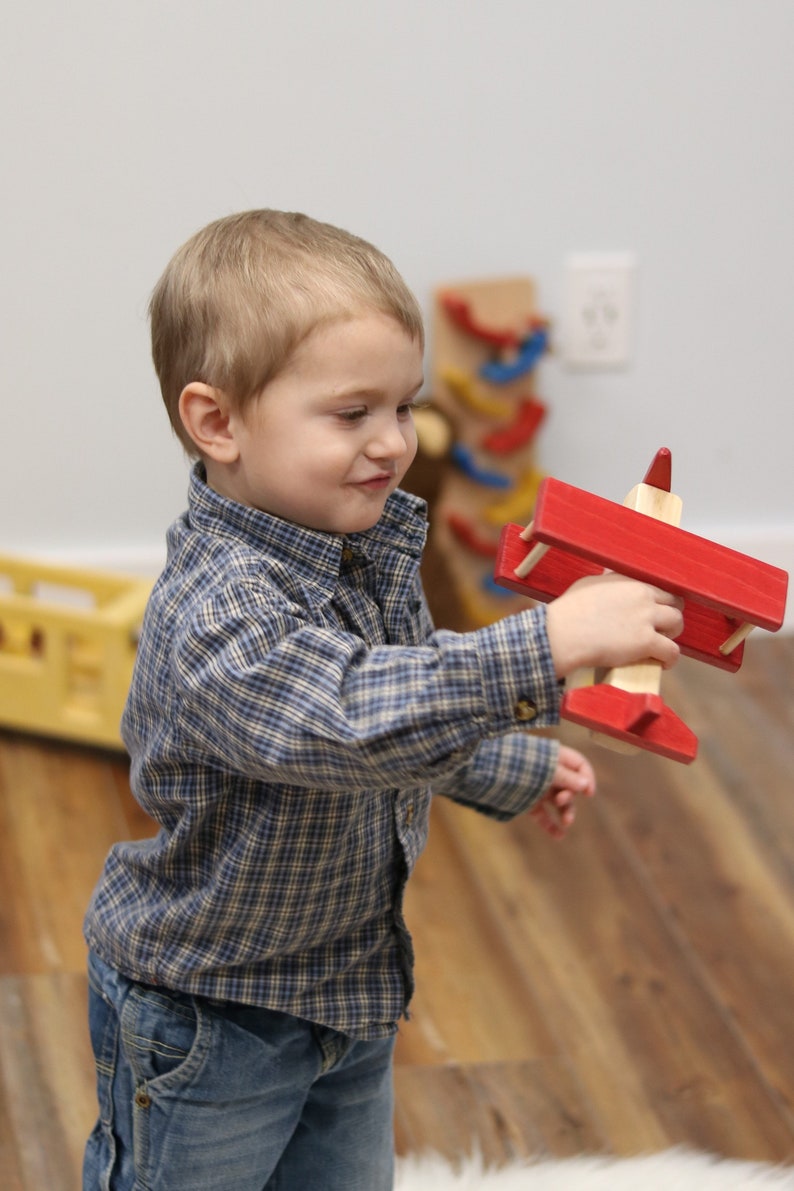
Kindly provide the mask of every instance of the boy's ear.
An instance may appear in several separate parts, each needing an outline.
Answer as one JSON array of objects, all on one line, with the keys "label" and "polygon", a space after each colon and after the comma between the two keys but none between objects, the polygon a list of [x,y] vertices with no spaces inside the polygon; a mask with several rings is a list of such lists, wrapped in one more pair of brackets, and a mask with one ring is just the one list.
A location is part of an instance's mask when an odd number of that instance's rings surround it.
[{"label": "boy's ear", "polygon": [[231,408],[229,400],[224,392],[202,382],[191,382],[182,390],[178,405],[180,417],[186,431],[201,454],[221,463],[233,463],[237,458],[239,453],[230,422]]}]

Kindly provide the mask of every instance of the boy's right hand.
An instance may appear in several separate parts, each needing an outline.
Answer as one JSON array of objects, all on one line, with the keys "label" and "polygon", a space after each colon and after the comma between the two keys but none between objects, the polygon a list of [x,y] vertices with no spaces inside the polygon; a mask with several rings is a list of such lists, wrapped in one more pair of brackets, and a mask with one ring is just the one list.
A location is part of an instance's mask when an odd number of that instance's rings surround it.
[{"label": "boy's right hand", "polygon": [[547,606],[547,631],[557,677],[562,679],[580,667],[613,667],[650,659],[658,661],[667,670],[678,660],[680,650],[674,639],[683,631],[683,600],[642,582],[612,572],[578,580],[561,596]]}]

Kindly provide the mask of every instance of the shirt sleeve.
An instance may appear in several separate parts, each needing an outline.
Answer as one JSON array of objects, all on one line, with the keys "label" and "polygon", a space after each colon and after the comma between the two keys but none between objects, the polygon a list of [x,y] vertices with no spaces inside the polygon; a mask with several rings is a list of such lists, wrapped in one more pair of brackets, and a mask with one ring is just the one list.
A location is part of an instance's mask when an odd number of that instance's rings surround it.
[{"label": "shirt sleeve", "polygon": [[495,819],[506,821],[527,810],[536,802],[550,785],[558,759],[559,744],[557,740],[521,732],[487,739],[477,747],[465,765],[442,778],[434,787],[434,793],[444,795],[459,803],[469,806]]},{"label": "shirt sleeve", "polygon": [[231,769],[254,779],[298,786],[348,789],[429,783],[463,768],[483,741],[529,726],[542,727],[558,722],[559,691],[545,628],[545,606],[529,609],[472,633],[432,632],[422,644],[369,646],[356,634],[307,622],[287,603],[263,609],[261,597],[239,586],[216,595],[177,627],[171,653],[170,706],[161,709],[179,736],[179,750],[199,761]]}]

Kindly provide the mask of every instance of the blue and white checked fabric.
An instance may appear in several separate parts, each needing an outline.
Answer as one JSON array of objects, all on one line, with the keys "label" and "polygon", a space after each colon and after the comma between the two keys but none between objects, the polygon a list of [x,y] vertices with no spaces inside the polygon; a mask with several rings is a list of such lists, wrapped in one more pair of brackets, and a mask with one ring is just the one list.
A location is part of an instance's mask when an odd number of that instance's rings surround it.
[{"label": "blue and white checked fabric", "polygon": [[527,809],[547,787],[556,759],[556,742],[526,733],[520,715],[529,701],[537,711],[533,728],[556,723],[559,697],[541,606],[466,635],[433,630],[418,575],[425,532],[424,505],[402,491],[394,494],[376,528],[347,538],[310,530],[226,500],[208,487],[198,466],[191,479],[188,511],[168,531],[168,561],[149,602],[122,730],[132,760],[131,779],[136,799],[161,827],[153,841],[119,843],[111,851],[86,915],[86,941],[105,961],[135,980],[218,999],[255,1004],[290,1013],[365,1039],[392,1034],[413,990],[411,942],[401,911],[404,885],[426,840],[431,789],[503,819]]}]

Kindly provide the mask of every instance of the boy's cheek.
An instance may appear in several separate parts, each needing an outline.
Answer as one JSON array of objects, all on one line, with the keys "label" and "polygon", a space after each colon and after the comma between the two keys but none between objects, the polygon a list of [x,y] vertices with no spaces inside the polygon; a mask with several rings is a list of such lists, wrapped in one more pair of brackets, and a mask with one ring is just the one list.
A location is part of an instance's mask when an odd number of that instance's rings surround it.
[{"label": "boy's cheek", "polygon": [[407,449],[402,465],[402,470],[401,479],[404,477],[415,460],[418,452],[418,441],[415,431],[411,441],[407,442]]}]

